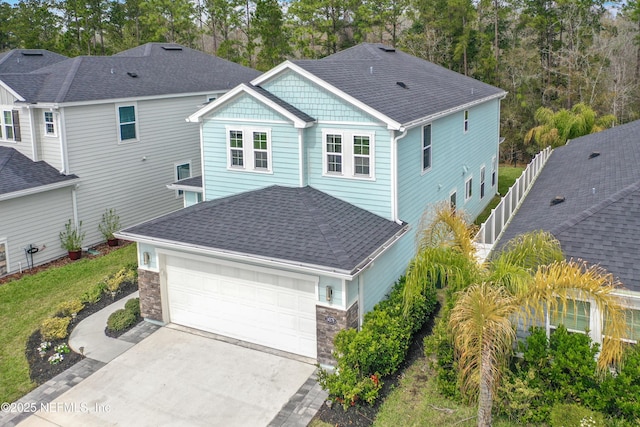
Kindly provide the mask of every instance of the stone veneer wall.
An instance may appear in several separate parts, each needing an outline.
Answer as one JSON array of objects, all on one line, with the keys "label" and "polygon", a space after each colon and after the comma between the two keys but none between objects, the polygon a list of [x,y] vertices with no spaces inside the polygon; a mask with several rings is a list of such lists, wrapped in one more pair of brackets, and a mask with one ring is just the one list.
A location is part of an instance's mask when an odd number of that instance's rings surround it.
[{"label": "stone veneer wall", "polygon": [[138,269],[138,278],[139,294],[141,310],[141,316],[144,318],[163,322],[162,304],[161,300],[160,277],[159,273],[147,270]]},{"label": "stone veneer wall", "polygon": [[349,328],[358,328],[358,303],[356,302],[347,311],[323,306],[316,306],[317,344],[317,360],[320,364],[327,365],[335,365],[335,360],[332,355],[333,347],[333,340],[336,334],[341,330]]}]

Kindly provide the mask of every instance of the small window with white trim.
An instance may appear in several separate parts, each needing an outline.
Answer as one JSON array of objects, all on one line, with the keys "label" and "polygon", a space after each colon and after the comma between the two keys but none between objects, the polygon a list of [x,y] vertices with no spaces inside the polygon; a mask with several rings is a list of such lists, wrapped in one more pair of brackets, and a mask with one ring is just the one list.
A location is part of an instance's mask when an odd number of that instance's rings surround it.
[{"label": "small window with white trim", "polygon": [[121,142],[134,142],[138,140],[138,126],[136,108],[136,105],[116,105],[117,112],[118,128],[118,140]]},{"label": "small window with white trim", "polygon": [[45,110],[44,115],[45,135],[50,136],[56,136],[56,128],[54,120],[54,113],[51,111],[46,111]]},{"label": "small window with white trim", "polygon": [[469,129],[469,112],[470,111],[466,110],[464,112],[464,133],[467,133]]},{"label": "small window with white trim", "polygon": [[354,174],[364,176],[370,176],[370,140],[368,136],[355,135],[353,141],[354,165]]},{"label": "small window with white trim", "polygon": [[485,166],[483,165],[480,169],[480,199],[483,199],[485,195]]},{"label": "small window with white trim", "polygon": [[3,109],[0,106],[0,140],[15,142],[20,141],[19,113],[17,110],[7,109]]},{"label": "small window with white trim", "polygon": [[326,171],[329,173],[333,173],[342,174],[342,135],[336,134],[327,134],[325,138],[326,160],[327,166]]},{"label": "small window with white trim", "polygon": [[472,177],[469,177],[465,182],[465,202],[466,202],[472,198],[473,192],[473,182]]},{"label": "small window with white trim", "polygon": [[457,206],[457,192],[458,191],[454,190],[450,193],[450,207],[453,212],[456,212]]},{"label": "small window with white trim", "polygon": [[492,160],[491,169],[491,178],[492,182],[491,186],[495,188],[497,181],[497,160],[496,156],[493,156]]},{"label": "small window with white trim", "polygon": [[431,141],[432,131],[431,124],[423,126],[422,156],[422,171],[424,172],[430,169],[431,167],[432,154],[431,153]]},{"label": "small window with white trim", "polygon": [[271,172],[272,168],[271,143],[271,133],[270,129],[264,129],[248,127],[233,127],[227,126],[227,142],[228,168],[234,170],[241,170],[255,172]]},{"label": "small window with white trim", "polygon": [[576,333],[586,333],[586,331],[590,330],[590,302],[568,300],[565,308],[561,302],[559,302],[555,310],[550,313],[549,324],[550,330],[555,330],[562,323],[568,331]]},{"label": "small window with white trim", "polygon": [[[178,181],[192,177],[191,176],[191,161],[185,161],[181,162],[175,164],[175,180]],[[183,190],[176,190],[176,196],[178,197],[183,195]]]}]

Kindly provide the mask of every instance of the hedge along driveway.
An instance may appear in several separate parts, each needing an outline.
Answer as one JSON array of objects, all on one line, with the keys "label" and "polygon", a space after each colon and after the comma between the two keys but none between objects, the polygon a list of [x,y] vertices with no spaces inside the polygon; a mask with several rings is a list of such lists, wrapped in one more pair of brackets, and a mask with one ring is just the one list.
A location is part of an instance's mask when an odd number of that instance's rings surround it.
[{"label": "hedge along driveway", "polygon": [[116,272],[125,265],[136,262],[136,245],[132,244],[103,256],[90,259],[83,259],[58,268],[52,268],[31,276],[26,276],[18,280],[0,286],[0,402],[13,402],[34,388],[35,384],[30,381],[28,364],[25,354],[26,343],[29,337],[39,326],[44,319],[56,313],[59,304],[70,299],[79,298],[83,293],[97,284],[107,276]]}]

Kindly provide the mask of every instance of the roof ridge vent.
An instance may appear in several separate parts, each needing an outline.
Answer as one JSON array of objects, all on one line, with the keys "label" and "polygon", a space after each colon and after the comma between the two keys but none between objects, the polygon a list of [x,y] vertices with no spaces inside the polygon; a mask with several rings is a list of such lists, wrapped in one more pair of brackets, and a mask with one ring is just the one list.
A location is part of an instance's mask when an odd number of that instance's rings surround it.
[{"label": "roof ridge vent", "polygon": [[41,52],[35,52],[31,51],[31,52],[24,51],[20,53],[24,56],[43,56],[43,53]]},{"label": "roof ridge vent", "polygon": [[137,78],[138,76],[138,74],[134,72],[127,72],[127,75],[133,78]]},{"label": "roof ridge vent", "polygon": [[596,157],[600,156],[600,152],[595,151],[593,152],[589,155],[589,159],[592,159]]},{"label": "roof ridge vent", "polygon": [[393,47],[389,47],[387,46],[382,45],[384,46],[379,46],[379,49],[385,52],[390,52],[392,53],[396,51],[397,50]]},{"label": "roof ridge vent", "polygon": [[183,50],[182,46],[168,46],[164,45],[166,46],[161,46],[162,49],[166,51],[181,51]]},{"label": "roof ridge vent", "polygon": [[565,197],[563,196],[556,196],[551,200],[550,205],[551,206],[557,205],[564,202],[565,201]]}]

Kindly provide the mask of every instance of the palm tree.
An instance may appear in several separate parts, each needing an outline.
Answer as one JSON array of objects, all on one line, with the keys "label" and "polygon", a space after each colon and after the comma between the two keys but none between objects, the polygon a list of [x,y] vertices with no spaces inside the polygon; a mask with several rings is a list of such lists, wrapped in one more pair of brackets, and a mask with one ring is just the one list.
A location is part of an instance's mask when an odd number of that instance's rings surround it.
[{"label": "palm tree", "polygon": [[458,363],[461,390],[465,395],[478,398],[478,426],[490,426],[493,395],[498,386],[501,369],[512,352],[516,337],[514,324],[518,324],[522,327],[544,321],[546,313],[566,312],[568,304],[575,300],[590,300],[604,314],[606,334],[597,366],[603,369],[621,360],[623,348],[621,339],[626,327],[623,309],[618,298],[612,292],[617,284],[603,269],[580,262],[564,261],[558,240],[548,233],[534,232],[520,236],[507,244],[501,252],[486,266],[477,265],[473,250],[467,251],[471,234],[463,232],[464,218],[457,214],[442,212],[444,206],[439,206],[431,217],[433,221],[422,234],[417,255],[409,267],[404,297],[409,301],[425,283],[439,283],[457,290],[450,302],[451,312],[443,314],[443,320],[448,322]]}]

